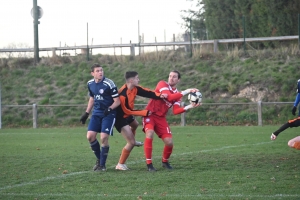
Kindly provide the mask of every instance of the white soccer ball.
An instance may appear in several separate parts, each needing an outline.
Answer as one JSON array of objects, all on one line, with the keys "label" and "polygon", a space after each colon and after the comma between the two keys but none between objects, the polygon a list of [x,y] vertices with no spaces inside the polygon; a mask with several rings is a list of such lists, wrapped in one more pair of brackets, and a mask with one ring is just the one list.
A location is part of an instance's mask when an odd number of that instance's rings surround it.
[{"label": "white soccer ball", "polygon": [[189,92],[188,99],[191,103],[197,103],[195,104],[200,103],[202,102],[202,94],[199,92],[191,92],[190,94]]}]

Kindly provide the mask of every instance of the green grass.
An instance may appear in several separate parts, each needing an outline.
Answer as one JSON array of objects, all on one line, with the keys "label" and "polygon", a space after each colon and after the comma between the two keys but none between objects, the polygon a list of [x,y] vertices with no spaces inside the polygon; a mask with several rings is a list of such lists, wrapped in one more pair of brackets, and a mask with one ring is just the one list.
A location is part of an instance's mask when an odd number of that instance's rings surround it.
[{"label": "green grass", "polygon": [[[158,171],[154,173],[147,172],[144,159],[143,148],[134,148],[127,162],[130,171],[116,171],[114,168],[118,161],[121,150],[125,144],[125,140],[115,131],[114,136],[110,138],[110,150],[107,162],[107,172],[93,172],[92,168],[95,162],[95,158],[86,139],[86,127],[80,127],[74,128],[0,129],[0,199],[138,199],[275,199],[300,199],[299,151],[289,148],[286,142],[299,134],[297,129],[288,129],[278,137],[276,141],[270,141],[270,133],[277,129],[277,126],[189,126],[185,127],[171,126],[175,145],[170,161],[174,168],[172,172],[162,168],[160,164],[163,145],[160,139],[155,137],[154,141],[153,162]],[[137,140],[143,141],[144,135],[139,128],[137,135]]]}]

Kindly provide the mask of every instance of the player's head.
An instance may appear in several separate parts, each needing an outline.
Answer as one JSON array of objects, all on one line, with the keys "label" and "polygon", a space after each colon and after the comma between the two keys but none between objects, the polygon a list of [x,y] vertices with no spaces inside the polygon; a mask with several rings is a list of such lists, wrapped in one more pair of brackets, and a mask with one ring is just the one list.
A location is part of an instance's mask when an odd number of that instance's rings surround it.
[{"label": "player's head", "polygon": [[140,83],[139,82],[138,72],[134,71],[128,71],[125,73],[125,77],[126,83],[130,83],[134,85],[135,86],[136,86]]},{"label": "player's head", "polygon": [[170,72],[168,79],[168,84],[173,87],[175,87],[180,81],[181,76],[179,72],[180,71],[174,70]]},{"label": "player's head", "polygon": [[98,79],[98,81],[102,80],[103,76],[104,76],[104,72],[102,67],[97,63],[96,63],[92,65],[91,68],[91,74],[97,82]]}]

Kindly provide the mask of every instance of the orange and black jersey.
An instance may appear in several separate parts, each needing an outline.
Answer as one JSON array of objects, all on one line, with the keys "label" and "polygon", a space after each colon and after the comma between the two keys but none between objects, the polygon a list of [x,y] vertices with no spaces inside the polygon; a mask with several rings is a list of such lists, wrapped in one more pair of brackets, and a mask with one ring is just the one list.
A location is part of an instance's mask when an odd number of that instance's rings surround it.
[{"label": "orange and black jersey", "polygon": [[132,90],[128,89],[127,85],[125,84],[118,90],[120,101],[120,105],[117,109],[117,118],[120,117],[126,118],[131,115],[140,116],[147,116],[148,112],[148,110],[134,110],[134,103],[136,95],[143,97],[156,99],[160,99],[160,97],[161,93],[158,93],[146,88],[139,86],[134,87]]}]

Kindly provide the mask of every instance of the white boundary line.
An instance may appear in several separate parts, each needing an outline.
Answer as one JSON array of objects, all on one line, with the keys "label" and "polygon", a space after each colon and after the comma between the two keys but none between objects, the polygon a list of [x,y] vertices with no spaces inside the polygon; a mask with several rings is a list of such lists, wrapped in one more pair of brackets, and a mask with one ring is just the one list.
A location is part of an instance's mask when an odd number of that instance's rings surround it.
[{"label": "white boundary line", "polygon": [[[82,172],[77,172],[66,174],[61,175],[57,176],[47,177],[33,181],[28,182],[4,187],[0,188],[0,192],[4,191],[2,190],[10,189],[18,187],[20,187],[28,185],[33,185],[50,180],[65,178],[66,177],[75,175],[87,173],[91,173],[93,171],[80,171]],[[178,156],[190,154],[207,152],[214,151],[218,151],[231,148],[236,148],[246,146],[262,145],[263,144],[271,143],[273,141],[268,141],[270,142],[264,142],[253,144],[248,145],[246,144],[235,146],[227,146],[220,148],[216,149],[204,150],[194,152],[190,152],[182,153],[177,155],[172,154],[172,156]],[[128,164],[132,164],[144,162],[144,160],[139,161],[129,162],[128,163]],[[116,166],[110,166],[112,167],[107,167],[109,168],[113,168]]]},{"label": "white boundary line", "polygon": [[[45,193],[41,194],[37,193],[5,193],[1,194],[0,192],[0,195],[7,196],[28,196],[39,197],[43,196],[52,197],[90,197],[88,198],[97,197],[108,197],[106,198],[113,197],[156,197],[159,195],[148,195],[150,194],[143,195],[123,194],[107,194],[109,195],[101,194],[76,194],[76,195],[68,193],[52,194],[54,193]],[[171,194],[167,194],[163,197],[183,197],[181,198],[188,197],[197,197],[197,199],[202,198],[206,198],[204,199],[210,198],[214,199],[219,197],[223,198],[228,197],[234,198],[238,197],[243,198],[264,198],[262,199],[269,198],[283,198],[300,197],[300,195],[296,194],[292,195],[288,194],[284,194],[264,195],[252,195],[244,194],[224,195],[198,194],[194,195],[186,194],[181,195]]]},{"label": "white boundary line", "polygon": [[[3,190],[15,188],[29,185],[33,185],[50,180],[61,179],[70,176],[88,173],[95,173],[91,171],[82,171],[80,172],[76,172],[68,174],[65,174],[57,176],[47,177],[33,181],[14,185],[4,187],[0,188],[0,195],[5,196],[42,196],[65,197],[72,197],[76,196],[91,197],[97,197],[106,196],[103,194],[82,194],[84,195],[77,194],[75,195],[66,193],[60,194],[46,193],[42,194],[36,193],[38,194],[32,193],[3,193],[2,194]],[[202,194],[192,195],[188,194],[178,195],[166,194],[166,197],[191,197],[204,198],[227,197],[236,197],[247,198],[245,197],[254,198],[277,198],[300,197],[300,194],[285,194],[263,195],[246,195],[242,194],[226,195],[206,195]],[[204,150],[193,152],[188,152],[176,155],[172,154],[172,156],[178,156],[190,154],[207,152],[214,151],[218,151],[231,148],[235,148],[247,146],[253,146],[267,144],[272,143],[272,141],[267,142],[263,142],[254,144],[246,144],[235,146],[227,146],[215,149]],[[151,197],[155,197],[158,195],[132,195],[124,194],[120,195],[116,194],[110,194],[105,197],[136,197],[140,196]],[[144,162],[144,160],[133,162],[127,162],[132,164],[137,163]],[[116,166],[112,166],[108,168],[113,168]]]}]

